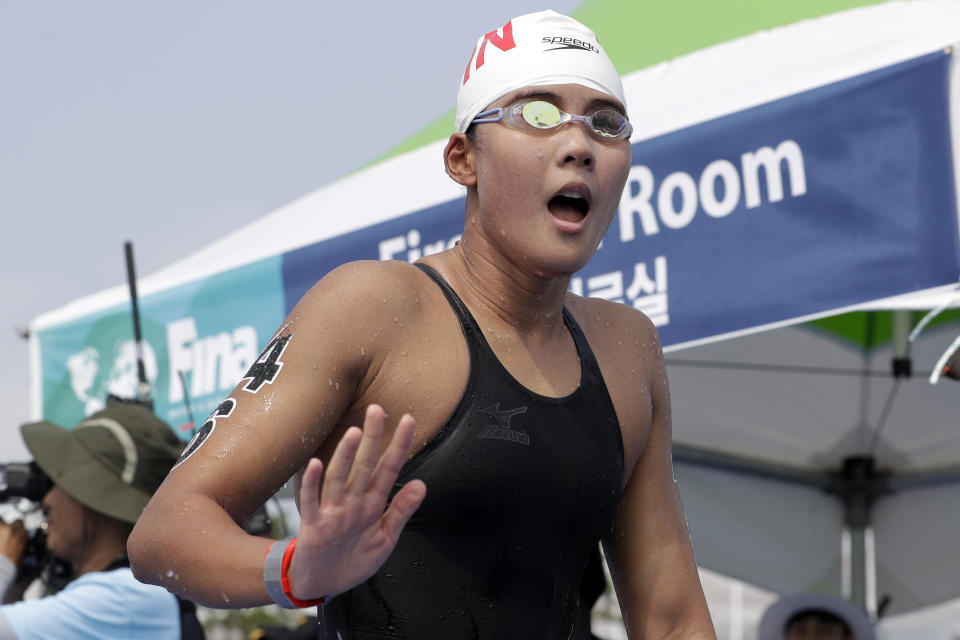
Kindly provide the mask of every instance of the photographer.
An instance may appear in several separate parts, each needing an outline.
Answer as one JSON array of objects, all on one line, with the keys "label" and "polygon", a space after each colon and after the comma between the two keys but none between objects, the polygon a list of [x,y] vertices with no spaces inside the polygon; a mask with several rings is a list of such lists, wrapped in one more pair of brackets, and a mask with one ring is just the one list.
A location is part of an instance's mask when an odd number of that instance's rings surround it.
[{"label": "photographer", "polygon": [[[169,427],[141,404],[110,397],[105,409],[86,418],[71,431],[45,421],[22,426],[22,436],[36,463],[53,484],[43,498],[47,527],[47,549],[70,564],[76,577],[55,595],[0,606],[0,640],[83,638],[203,638],[192,604],[181,600],[161,588],[140,583],[132,575],[126,557],[126,540],[140,513],[181,452],[182,444]],[[19,563],[28,539],[21,524],[0,524],[0,590],[6,590]]]}]

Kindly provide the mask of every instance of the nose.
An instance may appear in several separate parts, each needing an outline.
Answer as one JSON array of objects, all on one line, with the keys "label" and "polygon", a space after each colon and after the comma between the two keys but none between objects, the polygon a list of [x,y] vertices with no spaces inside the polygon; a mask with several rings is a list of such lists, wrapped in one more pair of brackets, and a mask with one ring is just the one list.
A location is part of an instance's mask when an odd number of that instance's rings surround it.
[{"label": "nose", "polygon": [[560,144],[558,152],[560,161],[562,165],[574,164],[592,170],[596,162],[594,145],[595,141],[587,129],[589,125],[585,122],[571,121],[561,126],[557,134]]}]

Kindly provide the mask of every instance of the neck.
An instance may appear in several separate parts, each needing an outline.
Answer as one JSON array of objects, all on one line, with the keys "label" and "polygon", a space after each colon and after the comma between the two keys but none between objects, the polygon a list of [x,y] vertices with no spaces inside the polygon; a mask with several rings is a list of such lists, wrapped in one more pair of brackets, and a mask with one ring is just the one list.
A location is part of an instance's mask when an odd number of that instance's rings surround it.
[{"label": "neck", "polygon": [[83,526],[84,543],[81,556],[74,561],[74,570],[78,576],[88,573],[103,570],[126,552],[126,539],[129,532],[130,526],[122,522],[95,512],[86,511]]},{"label": "neck", "polygon": [[460,293],[480,308],[484,315],[495,316],[521,334],[533,336],[539,334],[545,336],[562,325],[562,312],[570,276],[549,276],[533,271],[490,251],[474,251],[468,248],[468,241],[463,241],[449,252],[450,266],[464,290]]}]

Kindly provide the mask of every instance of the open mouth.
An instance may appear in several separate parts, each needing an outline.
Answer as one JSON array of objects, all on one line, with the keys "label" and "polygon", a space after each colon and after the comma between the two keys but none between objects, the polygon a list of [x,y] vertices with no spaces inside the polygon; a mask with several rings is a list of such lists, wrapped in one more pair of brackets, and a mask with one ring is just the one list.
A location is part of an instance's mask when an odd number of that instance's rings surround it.
[{"label": "open mouth", "polygon": [[547,208],[553,216],[561,220],[569,222],[578,222],[587,216],[590,208],[590,195],[588,190],[580,189],[564,189],[548,201]]}]

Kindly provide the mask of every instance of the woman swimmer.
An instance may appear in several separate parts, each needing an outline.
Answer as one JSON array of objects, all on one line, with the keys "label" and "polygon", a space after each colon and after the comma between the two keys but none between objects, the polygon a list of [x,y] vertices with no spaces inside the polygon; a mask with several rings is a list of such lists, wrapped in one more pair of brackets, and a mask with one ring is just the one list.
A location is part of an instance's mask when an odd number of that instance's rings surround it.
[{"label": "woman swimmer", "polygon": [[[580,605],[584,570],[599,540],[604,545],[630,638],[714,638],[671,468],[669,399],[661,349],[652,322],[631,307],[568,293],[570,276],[589,262],[615,213],[630,165],[629,124],[620,78],[591,30],[569,17],[548,11],[518,17],[477,40],[459,90],[455,131],[443,152],[448,175],[467,189],[465,230],[458,246],[417,262],[355,262],[333,270],[306,294],[236,390],[218,407],[153,499],[129,541],[135,575],[210,607],[244,607],[274,602],[288,607],[321,604],[321,633],[330,638],[589,638],[589,609]],[[237,524],[299,470],[301,526],[296,540],[273,543],[246,534]],[[266,450],[275,462],[263,465]]]}]

